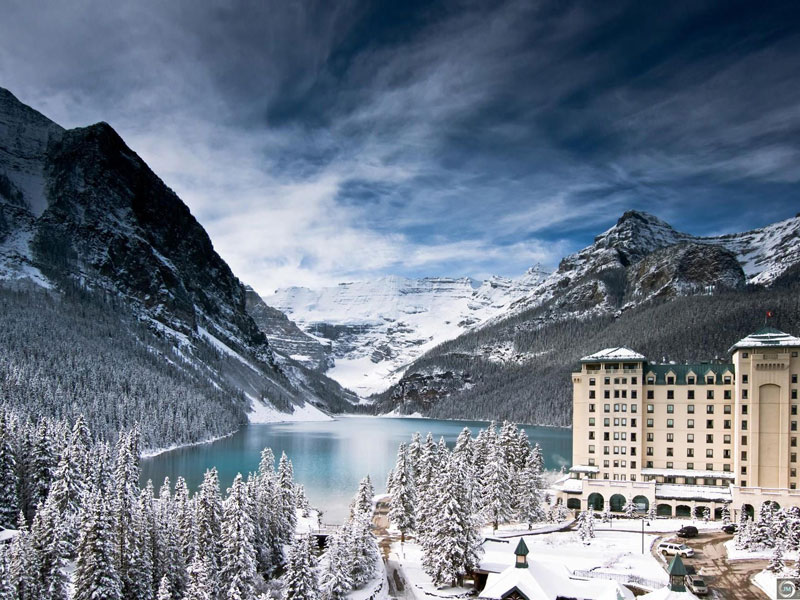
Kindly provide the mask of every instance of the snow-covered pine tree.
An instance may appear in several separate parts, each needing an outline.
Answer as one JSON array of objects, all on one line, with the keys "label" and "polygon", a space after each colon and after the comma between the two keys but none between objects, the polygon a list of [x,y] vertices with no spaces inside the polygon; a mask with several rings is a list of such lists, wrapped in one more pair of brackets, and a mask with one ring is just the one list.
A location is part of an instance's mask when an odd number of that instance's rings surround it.
[{"label": "snow-covered pine tree", "polygon": [[0,548],[0,600],[17,600],[18,597],[16,588],[13,584],[10,567],[10,562],[9,551],[5,548]]},{"label": "snow-covered pine tree", "polygon": [[524,469],[518,473],[519,483],[517,497],[517,517],[521,522],[526,523],[529,529],[532,527],[533,523],[544,519],[544,510],[541,500],[541,492],[540,488],[541,480],[541,475],[538,471],[537,465],[535,461],[529,458],[528,463]]},{"label": "snow-covered pine tree", "polygon": [[284,600],[317,600],[319,587],[316,573],[314,557],[312,549],[310,536],[304,535],[296,539],[290,550],[285,575]]},{"label": "snow-covered pine tree", "polygon": [[630,496],[626,499],[626,503],[623,510],[627,518],[631,518],[635,517],[637,512],[637,507]]},{"label": "snow-covered pine tree", "polygon": [[371,518],[373,511],[373,498],[375,494],[374,489],[369,474],[360,481],[357,493],[351,504],[351,519],[359,515],[363,515]]},{"label": "snow-covered pine tree", "polygon": [[[195,513],[194,504],[189,495],[188,487],[184,478],[180,475],[176,481],[174,496],[173,495],[174,510],[177,521],[179,549],[180,551],[182,564],[188,566],[193,560],[196,542],[195,537],[195,526],[194,519]],[[175,590],[177,594],[182,590]]]},{"label": "snow-covered pine tree", "polygon": [[386,491],[391,495],[389,507],[389,518],[392,524],[400,530],[402,544],[405,540],[406,534],[414,531],[416,522],[415,508],[416,504],[416,492],[412,473],[409,467],[407,456],[407,449],[404,443],[401,443],[398,450],[397,460],[391,481],[391,488]]},{"label": "snow-covered pine tree", "polygon": [[328,537],[326,551],[323,558],[320,575],[320,587],[322,600],[341,600],[346,597],[347,593],[353,589],[353,583],[350,575],[351,571],[348,561],[350,553],[347,547],[347,541],[337,532]]},{"label": "snow-covered pine tree", "polygon": [[31,536],[24,515],[20,512],[17,527],[18,533],[13,539],[8,551],[9,569],[11,576],[12,584],[16,591],[15,600],[37,600],[38,591],[36,586],[37,582],[34,576],[34,571],[36,567],[36,562],[31,544]]},{"label": "snow-covered pine tree", "polygon": [[56,455],[53,446],[53,438],[47,421],[41,420],[34,433],[32,452],[30,456],[30,463],[31,469],[28,475],[29,503],[27,516],[32,519],[34,510],[43,503],[48,494],[54,471],[57,465]]},{"label": "snow-covered pine tree", "polygon": [[201,550],[205,574],[208,580],[207,588],[212,598],[217,597],[219,581],[218,575],[220,567],[220,546],[222,534],[222,503],[220,492],[218,476],[216,467],[205,472],[203,481],[195,497],[195,536],[197,548]]},{"label": "snow-covered pine tree", "polygon": [[422,452],[422,446],[419,432],[414,432],[408,447],[408,461],[410,470],[415,481],[416,481],[420,474],[420,463]]},{"label": "snow-covered pine tree", "polygon": [[59,521],[67,554],[66,556],[72,558],[76,550],[78,531],[78,514],[86,489],[81,462],[84,458],[76,454],[79,450],[70,443],[64,449],[55,471],[47,501],[54,504],[55,509],[60,516]]},{"label": "snow-covered pine tree", "polygon": [[13,528],[19,513],[20,505],[18,494],[19,484],[17,474],[17,466],[12,438],[12,432],[8,426],[5,411],[0,410],[0,528]]},{"label": "snow-covered pine tree", "polygon": [[482,496],[485,515],[496,531],[499,524],[508,520],[512,515],[512,489],[510,484],[511,474],[508,469],[503,454],[503,449],[499,444],[494,443],[488,447],[488,454],[483,473],[483,492]]},{"label": "snow-covered pine tree", "polygon": [[647,517],[648,521],[652,521],[655,520],[657,515],[655,506],[651,505],[649,509]]},{"label": "snow-covered pine tree", "polygon": [[192,562],[188,569],[188,575],[189,579],[186,593],[182,600],[213,600],[215,597],[214,591],[214,586],[210,579],[210,575],[207,570],[207,562],[200,552],[196,552]]},{"label": "snow-covered pine tree", "polygon": [[295,494],[297,506],[297,510],[301,510],[301,515],[305,518],[309,518],[311,507],[308,498],[307,498],[304,485],[300,484],[295,486]]},{"label": "snow-covered pine tree", "polygon": [[88,500],[82,514],[81,531],[78,547],[75,573],[73,581],[74,587],[73,600],[119,600],[123,599],[120,578],[114,563],[115,549],[115,527],[106,498],[97,490]]},{"label": "snow-covered pine tree", "polygon": [[724,502],[722,509],[722,515],[723,525],[727,525],[731,523],[730,502]]},{"label": "snow-covered pine tree", "polygon": [[174,600],[171,592],[171,586],[169,578],[165,575],[161,580],[158,588],[157,595],[157,600]]},{"label": "snow-covered pine tree", "polygon": [[369,517],[362,514],[348,522],[344,531],[344,539],[349,551],[350,569],[350,578],[354,588],[359,588],[372,578],[375,572],[379,554],[376,539],[372,532]]},{"label": "snow-covered pine tree", "polygon": [[281,516],[280,529],[282,543],[286,544],[290,543],[293,538],[296,524],[296,509],[295,486],[293,479],[293,467],[291,462],[288,458],[285,453],[282,453],[277,474],[279,489],[280,487],[280,502],[279,511]]},{"label": "snow-covered pine tree", "polygon": [[778,540],[774,545],[773,552],[769,563],[766,569],[777,575],[781,574],[784,571],[785,567],[783,560],[784,550],[784,545],[782,541]]},{"label": "snow-covered pine tree", "polygon": [[590,508],[588,511],[587,522],[588,522],[587,529],[589,538],[591,539],[595,538],[595,519],[594,510]]},{"label": "snow-covered pine tree", "polygon": [[242,478],[241,474],[237,474],[224,504],[222,529],[221,570],[221,593],[227,598],[249,599],[255,595],[256,567],[255,550],[253,544],[254,529],[250,516],[246,485]]},{"label": "snow-covered pine tree", "polygon": [[32,524],[30,535],[35,570],[32,575],[36,582],[35,586],[40,596],[49,600],[66,600],[68,576],[65,571],[66,561],[70,548],[65,539],[63,523],[60,519],[55,501],[51,494],[45,502],[37,511]]}]

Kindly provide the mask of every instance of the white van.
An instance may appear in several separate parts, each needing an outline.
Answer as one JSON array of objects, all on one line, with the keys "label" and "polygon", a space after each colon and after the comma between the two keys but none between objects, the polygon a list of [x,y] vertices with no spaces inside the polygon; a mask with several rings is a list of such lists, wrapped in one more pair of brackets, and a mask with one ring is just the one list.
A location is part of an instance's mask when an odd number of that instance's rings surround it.
[{"label": "white van", "polygon": [[679,555],[683,557],[694,557],[694,550],[682,543],[668,542],[661,542],[658,546],[658,550],[668,555]]}]

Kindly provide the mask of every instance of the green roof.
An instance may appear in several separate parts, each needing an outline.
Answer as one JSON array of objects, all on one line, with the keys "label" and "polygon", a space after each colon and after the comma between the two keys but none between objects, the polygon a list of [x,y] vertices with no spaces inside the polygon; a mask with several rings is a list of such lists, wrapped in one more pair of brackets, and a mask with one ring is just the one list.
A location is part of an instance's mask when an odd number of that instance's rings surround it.
[{"label": "green roof", "polygon": [[692,372],[696,377],[695,385],[702,385],[706,383],[705,378],[707,373],[710,371],[714,374],[715,384],[722,384],[724,372],[728,371],[735,376],[735,369],[733,364],[726,363],[662,364],[647,363],[642,370],[646,378],[650,372],[656,376],[655,384],[660,385],[666,384],[666,377],[671,371],[675,376],[675,384],[684,385],[687,383],[687,376]]},{"label": "green roof", "polygon": [[524,541],[524,538],[520,538],[519,542],[515,550],[515,555],[519,555],[526,556],[530,553]]},{"label": "green roof", "polygon": [[679,555],[676,554],[673,558],[667,570],[668,576],[683,576],[687,575],[686,569]]}]

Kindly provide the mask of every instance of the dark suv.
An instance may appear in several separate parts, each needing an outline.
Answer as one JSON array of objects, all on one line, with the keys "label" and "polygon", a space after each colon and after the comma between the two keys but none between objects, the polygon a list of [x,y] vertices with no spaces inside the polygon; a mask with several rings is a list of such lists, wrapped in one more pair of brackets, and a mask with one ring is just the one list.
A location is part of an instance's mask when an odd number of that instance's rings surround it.
[{"label": "dark suv", "polygon": [[735,524],[728,524],[722,527],[722,531],[728,534],[734,534],[737,530],[737,525]]},{"label": "dark suv", "polygon": [[693,526],[684,526],[677,533],[678,537],[687,538],[693,538],[698,536],[698,529]]}]

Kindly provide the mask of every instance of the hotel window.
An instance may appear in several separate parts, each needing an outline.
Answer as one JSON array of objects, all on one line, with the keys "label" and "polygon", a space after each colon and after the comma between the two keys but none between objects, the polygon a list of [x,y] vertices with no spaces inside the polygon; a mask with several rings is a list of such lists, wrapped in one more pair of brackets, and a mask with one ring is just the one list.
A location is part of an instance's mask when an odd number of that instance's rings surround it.
[{"label": "hotel window", "polygon": [[748,391],[747,389],[743,389],[742,392],[742,399],[744,400],[748,399]]},{"label": "hotel window", "polygon": [[620,425],[620,419],[618,418],[614,418],[614,425],[615,427]]},{"label": "hotel window", "polygon": [[646,437],[646,441],[650,442],[654,441],[654,434],[651,432],[647,432]]},{"label": "hotel window", "polygon": [[[694,468],[694,463],[692,462],[688,462],[687,465],[687,469],[689,470],[693,470]],[[687,484],[689,483],[689,479],[691,479],[693,481],[696,479],[692,478],[687,478]]]},{"label": "hotel window", "polygon": [[627,432],[624,432],[624,430],[621,434],[621,438],[623,441],[627,440]]},{"label": "hotel window", "polygon": [[626,446],[622,446],[621,449],[621,454],[625,455],[626,453],[627,455],[627,448]]},{"label": "hotel window", "polygon": [[[747,459],[747,451],[741,451],[741,460],[746,461]],[[795,454],[794,456],[796,456]]]},{"label": "hotel window", "polygon": [[730,449],[724,449],[723,452],[723,458],[725,459],[729,459],[731,458],[731,454]]},{"label": "hotel window", "polygon": [[611,381],[609,377],[605,377],[604,380],[604,384],[609,386]]},{"label": "hotel window", "polygon": [[731,420],[724,420],[723,423],[724,429],[731,429]]},{"label": "hotel window", "polygon": [[636,432],[632,432],[630,438],[632,442],[636,442],[637,440],[637,434]]},{"label": "hotel window", "polygon": [[595,446],[593,445],[589,445],[588,448],[588,452],[591,454],[595,453]]},{"label": "hotel window", "polygon": [[687,428],[694,428],[694,419],[688,419],[687,422]]},{"label": "hotel window", "polygon": [[610,418],[604,418],[604,426],[608,427],[609,425],[610,427]]},{"label": "hotel window", "polygon": [[743,374],[742,377],[742,382],[743,384],[747,384],[748,382],[748,376],[747,374]]},{"label": "hotel window", "polygon": [[748,443],[748,439],[746,435],[742,435],[744,436],[741,436],[741,445],[746,446]]},{"label": "hotel window", "polygon": [[[624,388],[621,392],[621,397],[623,398],[627,398],[627,390],[624,390]],[[623,412],[625,409],[626,405],[623,405]]]},{"label": "hotel window", "polygon": [[614,440],[619,440],[620,438],[620,432],[616,431],[614,433]]},{"label": "hotel window", "polygon": [[724,405],[724,414],[730,414],[732,413],[732,409],[731,405]]},{"label": "hotel window", "polygon": [[689,433],[688,435],[687,433],[687,443],[694,443],[694,435],[693,433]]},{"label": "hotel window", "polygon": [[617,455],[619,454],[619,446],[614,446],[613,451],[614,449],[614,454]]},{"label": "hotel window", "polygon": [[667,463],[666,461],[666,468],[668,469],[672,469],[673,467],[673,462],[668,461]]},{"label": "hotel window", "polygon": [[791,398],[795,400],[798,398],[798,391],[797,389],[793,389],[792,391],[791,389]]},{"label": "hotel window", "polygon": [[647,407],[647,413],[651,414],[654,413],[654,405],[652,404],[648,404]]},{"label": "hotel window", "polygon": [[590,386],[594,386],[596,382],[595,378],[590,378],[589,380],[589,384]]},{"label": "hotel window", "polygon": [[667,433],[666,436],[666,441],[669,442],[673,442],[674,440],[674,434],[672,433]]},{"label": "hotel window", "polygon": [[731,435],[729,434],[725,434],[723,437],[723,442],[726,444],[730,444],[731,442]]},{"label": "hotel window", "polygon": [[742,466],[741,469],[741,474],[747,474],[747,468],[746,466]]},{"label": "hotel window", "polygon": [[588,462],[589,466],[595,466],[595,462],[594,458],[589,458]]},{"label": "hotel window", "polygon": [[741,429],[743,430],[747,430],[747,421],[745,420],[743,420],[741,424]]},{"label": "hotel window", "polygon": [[[631,390],[631,399],[638,399],[637,390]],[[631,405],[634,406],[636,405]]]},{"label": "hotel window", "polygon": [[614,390],[614,397],[615,399],[620,398],[620,390]]},{"label": "hotel window", "polygon": [[590,390],[589,393],[589,398],[591,399],[595,399],[596,395],[595,394],[595,390]]},{"label": "hotel window", "polygon": [[797,445],[797,438],[795,437],[791,437],[790,442],[790,446],[792,447],[796,447]]},{"label": "hotel window", "polygon": [[638,380],[637,381],[637,377],[631,377],[631,383],[632,385],[636,385]]},{"label": "hotel window", "polygon": [[741,480],[740,482],[740,486],[743,487],[747,487],[747,481],[745,480]]},{"label": "hotel window", "polygon": [[631,420],[631,427],[636,427],[637,425],[637,419],[633,418]]},{"label": "hotel window", "polygon": [[742,358],[747,358],[749,357],[749,353],[747,352],[742,352]]},{"label": "hotel window", "polygon": [[727,464],[727,463],[723,465],[723,471],[726,472],[731,472],[731,468],[730,464]]},{"label": "hotel window", "polygon": [[646,455],[649,456],[653,456],[654,452],[653,449],[653,447],[647,447],[646,451]]},{"label": "hotel window", "polygon": [[714,414],[714,406],[712,405],[707,405],[707,411],[706,409],[707,414]]},{"label": "hotel window", "polygon": [[673,456],[673,448],[671,447],[667,447],[666,450],[666,456],[671,457]]},{"label": "hotel window", "polygon": [[690,385],[694,385],[695,383],[695,378],[694,376],[691,376],[687,377],[687,383]]},{"label": "hotel window", "polygon": [[795,477],[797,476],[797,472],[796,468],[791,468],[790,471],[790,475],[791,477]]},{"label": "hotel window", "polygon": [[651,385],[655,383],[655,381],[654,377],[648,377],[647,380],[647,384],[649,384]]},{"label": "hotel window", "polygon": [[624,426],[622,427],[627,426],[627,420],[626,418],[622,418],[621,421],[621,425]]},{"label": "hotel window", "polygon": [[610,453],[610,447],[608,446],[604,446],[603,454],[605,455],[609,455]]},{"label": "hotel window", "polygon": [[605,413],[609,413],[610,411],[610,404],[604,404],[604,411]]},{"label": "hotel window", "polygon": [[647,390],[647,399],[650,400],[654,399],[654,391],[652,390]]},{"label": "hotel window", "polygon": [[692,448],[687,448],[687,457],[694,457],[694,449]]},{"label": "hotel window", "polygon": [[[604,468],[608,468],[610,465],[609,461],[608,460],[604,460],[603,463],[604,463],[603,466]],[[606,473],[606,475],[606,480],[608,477]]]},{"label": "hotel window", "polygon": [[713,439],[713,434],[707,434],[706,437],[706,443],[712,444],[714,440]]},{"label": "hotel window", "polygon": [[741,410],[741,414],[743,415],[747,415],[748,413],[748,406],[746,405],[742,405]]},{"label": "hotel window", "polygon": [[714,376],[706,376],[706,384],[711,385],[713,385],[715,380]]},{"label": "hotel window", "polygon": [[670,400],[674,399],[674,390],[668,390],[667,393],[667,399],[671,399]]},{"label": "hotel window", "polygon": [[730,400],[731,398],[731,390],[724,390],[723,395],[724,393],[723,398],[726,400]]},{"label": "hotel window", "polygon": [[610,399],[610,390],[604,390],[604,399]]},{"label": "hotel window", "polygon": [[675,381],[675,380],[674,376],[668,376],[667,379],[667,384],[670,385],[674,385]]},{"label": "hotel window", "polygon": [[[795,463],[793,462],[797,462],[797,454],[798,453],[794,452],[790,454],[790,462]],[[742,453],[746,455],[746,453],[744,452]],[[744,456],[743,459],[745,458]]]},{"label": "hotel window", "polygon": [[603,437],[604,441],[609,441],[610,439],[610,433],[606,431],[603,435],[605,436]]},{"label": "hotel window", "polygon": [[710,419],[706,420],[706,428],[709,429],[713,429],[714,425],[714,423],[713,419]]},{"label": "hotel window", "polygon": [[798,375],[796,374],[792,374],[791,379],[791,383],[793,384],[797,384],[798,382]]},{"label": "hotel window", "polygon": [[653,468],[653,461],[647,461],[646,464],[646,468]]},{"label": "hotel window", "polygon": [[668,404],[666,408],[666,412],[669,414],[673,414],[674,412],[674,405],[672,404]]},{"label": "hotel window", "polygon": [[595,433],[594,431],[590,431],[589,434],[589,438],[590,440],[594,440],[595,438]]},{"label": "hotel window", "polygon": [[614,378],[614,384],[616,385],[620,384],[620,378]]},{"label": "hotel window", "polygon": [[667,428],[673,428],[674,426],[674,420],[672,419],[667,419]]},{"label": "hotel window", "polygon": [[620,410],[620,405],[617,403],[615,403],[614,406],[614,412],[619,412]]},{"label": "hotel window", "polygon": [[594,411],[595,413],[595,405],[594,403],[590,403],[589,406],[589,412],[593,413]]},{"label": "hotel window", "polygon": [[613,463],[614,468],[619,468],[619,462],[618,460],[614,460]]},{"label": "hotel window", "polygon": [[[636,467],[636,461],[631,461],[630,463],[630,467],[631,469],[635,469]],[[631,481],[635,481],[636,480],[636,476],[635,475],[631,475]]]},{"label": "hotel window", "polygon": [[647,419],[647,427],[653,427],[654,425],[654,421],[651,417],[650,419]]},{"label": "hotel window", "polygon": [[714,391],[712,390],[707,390],[707,399],[714,399]]},{"label": "hotel window", "polygon": [[690,414],[694,414],[695,410],[695,408],[694,404],[691,404],[687,405],[687,413]]},{"label": "hotel window", "polygon": [[797,431],[797,421],[791,421],[791,428],[790,426],[791,431]]},{"label": "hotel window", "polygon": [[731,384],[731,377],[729,376],[725,376],[723,380],[724,384],[729,385]]},{"label": "hotel window", "polygon": [[[638,405],[636,404],[631,404],[630,412],[633,413],[637,413],[638,411]],[[632,397],[635,397],[635,393],[634,391],[634,396]]]},{"label": "hotel window", "polygon": [[696,399],[695,398],[694,390],[688,390],[687,395],[687,399],[692,400]]},{"label": "hotel window", "polygon": [[[706,485],[714,485],[715,483],[716,482],[712,479],[706,479],[705,482]],[[706,470],[708,471],[712,471],[713,469],[713,464],[711,463],[706,463]]]}]

